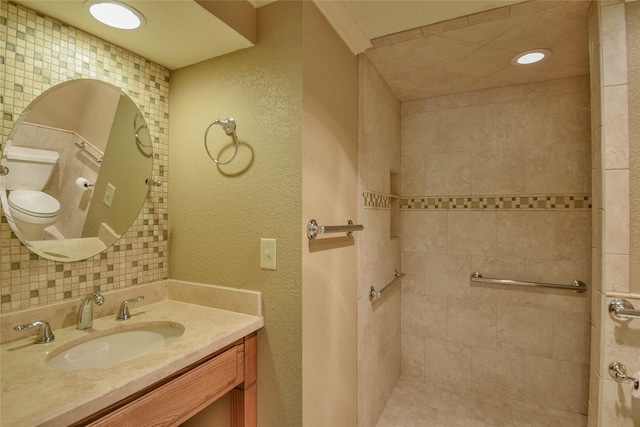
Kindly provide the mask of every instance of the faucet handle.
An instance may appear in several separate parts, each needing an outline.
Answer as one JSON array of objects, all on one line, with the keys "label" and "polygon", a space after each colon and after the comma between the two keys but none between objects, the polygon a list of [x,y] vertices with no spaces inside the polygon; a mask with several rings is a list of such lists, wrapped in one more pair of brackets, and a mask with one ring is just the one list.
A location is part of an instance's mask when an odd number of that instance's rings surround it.
[{"label": "faucet handle", "polygon": [[129,311],[128,304],[132,302],[136,302],[144,300],[144,296],[138,296],[138,297],[130,299],[124,300],[121,304],[119,311],[116,317],[116,320],[125,320],[130,319],[131,315]]},{"label": "faucet handle", "polygon": [[54,340],[55,337],[48,322],[43,320],[39,320],[33,322],[29,324],[15,326],[14,329],[18,331],[26,329],[30,329],[36,327],[41,326],[35,341],[36,344],[48,343]]}]

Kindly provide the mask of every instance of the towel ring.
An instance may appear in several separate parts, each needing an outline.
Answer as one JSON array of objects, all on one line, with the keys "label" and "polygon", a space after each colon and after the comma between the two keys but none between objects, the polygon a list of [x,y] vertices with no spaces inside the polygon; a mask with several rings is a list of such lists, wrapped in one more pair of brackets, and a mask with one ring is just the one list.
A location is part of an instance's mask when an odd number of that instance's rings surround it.
[{"label": "towel ring", "polygon": [[[145,148],[152,148],[151,140],[150,142],[149,140],[149,145],[145,144],[141,141],[139,132],[143,129],[147,128],[147,132],[149,132],[148,126],[147,125],[140,113],[135,113],[133,125],[134,133],[136,141],[140,147]],[[138,118],[142,118],[142,123],[139,127],[138,125]]]},{"label": "towel ring", "polygon": [[[239,143],[237,135],[235,130],[236,126],[235,120],[232,118],[227,118],[229,119],[216,120],[211,123],[207,128],[205,132],[204,139],[204,145],[208,155],[216,164],[221,165],[225,165],[229,163],[234,160],[238,152],[239,148]],[[215,125],[219,125],[223,128],[224,132],[228,135],[232,135],[235,143],[235,151],[232,157],[226,162],[222,162],[212,156],[208,148],[207,136],[210,128]]]}]

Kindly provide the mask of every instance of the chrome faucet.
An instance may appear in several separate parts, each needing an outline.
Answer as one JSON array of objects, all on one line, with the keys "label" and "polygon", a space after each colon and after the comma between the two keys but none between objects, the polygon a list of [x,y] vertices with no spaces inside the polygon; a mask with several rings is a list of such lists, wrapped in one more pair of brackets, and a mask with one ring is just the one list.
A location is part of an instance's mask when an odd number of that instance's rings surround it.
[{"label": "chrome faucet", "polygon": [[99,293],[93,293],[89,294],[82,298],[81,303],[78,310],[77,319],[77,329],[88,329],[93,327],[93,305],[94,301],[96,305],[102,305],[104,302],[104,297]]},{"label": "chrome faucet", "polygon": [[138,297],[130,299],[124,300],[121,304],[119,311],[117,315],[116,320],[125,320],[130,319],[131,315],[128,308],[128,304],[132,302],[136,302],[140,301],[144,299],[144,296],[138,296]]},{"label": "chrome faucet", "polygon": [[50,326],[47,321],[39,320],[40,321],[35,321],[29,324],[15,326],[14,329],[18,331],[26,329],[30,329],[39,326],[41,327],[36,338],[35,343],[38,344],[48,343],[54,340],[54,335],[51,330]]}]

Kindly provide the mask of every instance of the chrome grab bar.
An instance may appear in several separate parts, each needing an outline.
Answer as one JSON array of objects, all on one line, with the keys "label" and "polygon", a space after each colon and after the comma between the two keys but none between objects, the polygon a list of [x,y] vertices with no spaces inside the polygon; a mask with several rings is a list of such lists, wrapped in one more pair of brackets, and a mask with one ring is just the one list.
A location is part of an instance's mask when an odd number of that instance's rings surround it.
[{"label": "chrome grab bar", "polygon": [[311,219],[308,223],[307,232],[308,237],[311,241],[316,238],[318,234],[334,233],[345,232],[347,236],[351,236],[353,231],[360,231],[364,229],[364,225],[359,225],[353,224],[352,220],[348,220],[346,225],[334,226],[319,226],[315,219]]},{"label": "chrome grab bar", "polygon": [[630,376],[626,374],[626,367],[622,363],[616,362],[612,362],[609,366],[608,370],[611,377],[618,382],[628,382],[632,383],[632,390],[638,390],[640,387],[640,380],[634,376]]},{"label": "chrome grab bar", "polygon": [[376,291],[373,285],[370,289],[369,296],[370,301],[373,301],[374,298],[380,298],[385,291],[389,289],[389,287],[397,282],[399,282],[405,275],[404,273],[400,273],[396,270],[394,273],[394,279],[386,285],[379,291]]},{"label": "chrome grab bar", "polygon": [[[74,142],[76,146],[77,146],[88,156],[94,161],[99,164],[103,161],[103,153],[95,147],[89,143],[85,141],[81,141],[83,142]],[[90,147],[99,154],[97,155],[93,154],[87,147]]]},{"label": "chrome grab bar", "polygon": [[569,285],[556,284],[522,281],[503,279],[484,278],[479,272],[471,273],[471,282],[488,283],[533,287],[544,287],[549,288],[570,290],[579,293],[585,292],[587,288],[586,284],[579,280],[575,280]]},{"label": "chrome grab bar", "polygon": [[633,304],[626,300],[618,298],[613,300],[609,305],[609,313],[611,317],[617,320],[625,322],[634,319],[640,319],[640,310],[635,310]]}]

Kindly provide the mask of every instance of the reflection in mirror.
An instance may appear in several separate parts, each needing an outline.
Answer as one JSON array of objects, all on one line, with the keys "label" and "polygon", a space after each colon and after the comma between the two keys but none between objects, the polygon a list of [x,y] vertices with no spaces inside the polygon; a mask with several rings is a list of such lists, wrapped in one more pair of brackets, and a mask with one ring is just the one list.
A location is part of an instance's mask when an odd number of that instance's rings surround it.
[{"label": "reflection in mirror", "polygon": [[58,261],[77,261],[96,255],[115,243],[127,230],[136,218],[149,191],[145,181],[151,177],[153,156],[151,136],[144,118],[133,101],[118,88],[97,80],[81,79],[63,83],[48,90],[36,98],[17,120],[4,146],[0,165],[8,168],[8,174],[0,176],[0,197],[5,215],[16,236],[33,252],[43,257]]}]

